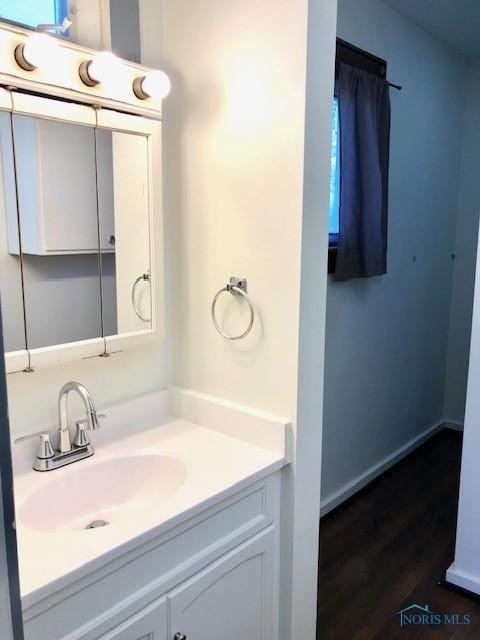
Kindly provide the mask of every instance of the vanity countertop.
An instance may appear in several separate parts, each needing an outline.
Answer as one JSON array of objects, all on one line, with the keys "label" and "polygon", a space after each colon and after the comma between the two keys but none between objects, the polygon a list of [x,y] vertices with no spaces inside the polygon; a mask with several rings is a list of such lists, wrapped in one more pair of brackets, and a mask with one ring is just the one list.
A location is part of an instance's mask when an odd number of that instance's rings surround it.
[{"label": "vanity countertop", "polygon": [[[281,468],[287,461],[285,446],[287,425],[280,420],[183,390],[173,389],[158,392],[105,409],[107,416],[102,429],[90,435],[96,451],[94,456],[54,471],[42,473],[31,470],[35,447],[15,448],[14,469],[21,591],[23,607],[28,607],[140,545],[152,539],[241,489]],[[30,520],[41,505],[35,506],[35,495],[48,496],[49,485],[72,487],[83,502],[97,489],[84,481],[91,476],[97,484],[99,492],[111,492],[111,520],[108,526],[87,530],[84,523],[52,524],[51,531],[45,514],[38,514],[46,522],[42,527],[31,526]],[[157,460],[166,464],[173,460],[177,485],[167,498],[137,506],[131,517],[116,518],[115,499],[130,483],[134,494],[139,477],[122,478],[119,488],[108,471],[113,461],[137,458],[146,461],[141,474],[145,483],[163,484],[162,477],[150,472],[150,465]],[[131,467],[126,461],[124,474],[129,475]],[[199,416],[206,426],[196,423]],[[52,489],[52,501],[57,498]]]}]

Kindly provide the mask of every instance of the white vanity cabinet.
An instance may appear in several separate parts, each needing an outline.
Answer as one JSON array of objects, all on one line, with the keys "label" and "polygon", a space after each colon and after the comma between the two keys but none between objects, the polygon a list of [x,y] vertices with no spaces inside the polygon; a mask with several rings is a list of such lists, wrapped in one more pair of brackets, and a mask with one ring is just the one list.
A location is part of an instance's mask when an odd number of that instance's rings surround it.
[{"label": "white vanity cabinet", "polygon": [[280,470],[237,491],[230,490],[227,497],[220,495],[214,503],[186,518],[168,530],[150,539],[142,537],[125,552],[94,569],[59,584],[42,598],[24,604],[25,640],[225,640],[278,640],[278,561],[280,494]]},{"label": "white vanity cabinet", "polygon": [[274,603],[275,589],[273,568],[274,532],[269,530],[236,549],[180,585],[179,587],[101,636],[97,640],[223,640],[227,635],[230,640],[249,638],[247,640],[271,640],[275,639]]},{"label": "white vanity cabinet", "polygon": [[226,637],[230,639],[273,640],[276,636],[276,628],[274,616],[275,594],[274,571],[274,531],[270,530],[241,546],[180,586],[168,595],[168,607],[170,626],[168,638],[174,639],[176,634],[189,640],[221,640]]},{"label": "white vanity cabinet", "polygon": [[95,636],[99,640],[167,640],[167,611],[166,598],[162,598],[149,606],[132,616],[101,636]]}]

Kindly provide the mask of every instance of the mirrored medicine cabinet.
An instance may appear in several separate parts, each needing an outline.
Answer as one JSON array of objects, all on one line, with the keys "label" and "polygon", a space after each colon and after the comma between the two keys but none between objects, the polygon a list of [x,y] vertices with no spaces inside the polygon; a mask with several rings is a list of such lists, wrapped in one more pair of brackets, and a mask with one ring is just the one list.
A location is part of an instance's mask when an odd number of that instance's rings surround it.
[{"label": "mirrored medicine cabinet", "polygon": [[156,164],[160,162],[160,123],[141,117],[23,94],[2,92],[0,100],[0,290],[7,371],[12,372],[120,350],[162,335],[160,294],[162,277],[161,212],[159,188],[151,179]]}]

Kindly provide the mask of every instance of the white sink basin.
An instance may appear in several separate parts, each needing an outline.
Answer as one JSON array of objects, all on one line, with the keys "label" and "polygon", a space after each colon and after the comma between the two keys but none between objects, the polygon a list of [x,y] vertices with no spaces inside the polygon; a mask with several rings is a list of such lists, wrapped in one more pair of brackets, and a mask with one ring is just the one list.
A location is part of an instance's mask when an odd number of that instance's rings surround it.
[{"label": "white sink basin", "polygon": [[90,464],[63,468],[65,472],[59,475],[62,470],[45,472],[52,475],[51,481],[32,493],[19,509],[18,518],[23,525],[36,530],[55,533],[84,531],[86,536],[102,529],[87,529],[88,525],[95,521],[104,521],[107,525],[128,526],[149,517],[160,505],[177,492],[184,482],[186,471],[184,464],[176,458],[157,454],[139,454],[95,462],[92,458]]}]

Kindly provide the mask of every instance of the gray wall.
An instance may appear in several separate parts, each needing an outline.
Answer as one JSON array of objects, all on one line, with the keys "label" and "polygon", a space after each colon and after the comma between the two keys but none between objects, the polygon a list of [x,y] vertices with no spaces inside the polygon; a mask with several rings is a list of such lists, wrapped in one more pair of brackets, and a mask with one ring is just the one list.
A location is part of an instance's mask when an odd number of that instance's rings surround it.
[{"label": "gray wall", "polygon": [[[102,333],[101,321],[100,282],[98,255],[43,256],[24,255],[23,261],[24,267],[25,297],[28,345],[29,349],[101,337]],[[107,321],[105,328],[106,336],[116,332],[115,255],[102,254],[102,267],[104,298],[104,317]]]},{"label": "gray wall", "polygon": [[448,421],[463,423],[464,415],[471,327],[473,296],[480,202],[480,60],[470,65],[463,140],[455,246],[456,259],[454,265],[453,283],[447,367],[447,378],[445,402],[445,415]]},{"label": "gray wall", "polygon": [[[10,117],[8,113],[0,113],[0,293],[2,305],[2,310],[4,345],[6,351],[15,351],[25,349],[25,329],[23,319],[23,304],[22,297],[20,261],[18,257],[10,255],[8,249],[7,207],[16,207],[15,193],[13,188],[5,189],[5,185],[13,185],[14,180],[13,157],[11,151],[11,140]],[[18,227],[11,232],[18,233]]]},{"label": "gray wall", "polygon": [[140,25],[139,22],[139,4],[138,0],[110,0],[110,22],[111,28],[112,50],[115,54],[125,59],[140,63],[141,59]]},{"label": "gray wall", "polygon": [[454,244],[462,129],[468,70],[464,61],[378,0],[339,0],[338,36],[388,60],[390,81],[404,85],[403,92],[392,91],[392,115],[388,275],[370,279],[328,284],[322,493],[323,503],[410,441],[444,418],[444,398],[452,271],[451,255]]}]

